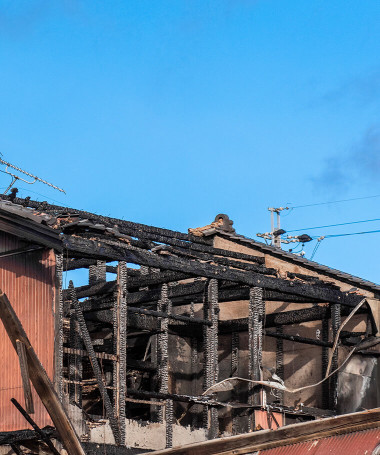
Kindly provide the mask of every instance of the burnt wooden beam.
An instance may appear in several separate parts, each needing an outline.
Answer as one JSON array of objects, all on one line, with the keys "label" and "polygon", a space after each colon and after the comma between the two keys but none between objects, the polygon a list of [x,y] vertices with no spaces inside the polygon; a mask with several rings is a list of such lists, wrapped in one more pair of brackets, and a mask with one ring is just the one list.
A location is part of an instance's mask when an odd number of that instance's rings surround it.
[{"label": "burnt wooden beam", "polygon": [[77,299],[73,285],[71,280],[70,284],[71,292],[71,301],[76,314],[77,319],[83,342],[88,353],[90,361],[100,393],[102,397],[107,416],[109,420],[111,428],[115,438],[116,444],[120,444],[120,433],[118,423],[115,417],[113,408],[104,383],[102,371],[101,371],[88,330],[83,314]]},{"label": "burnt wooden beam", "polygon": [[[110,217],[98,215],[90,212],[51,204],[47,203],[46,201],[42,202],[19,198],[14,198],[13,203],[37,209],[57,216],[66,214],[77,215],[83,218],[87,218],[101,223],[112,228],[116,225],[125,229],[129,229],[132,234],[145,233],[167,237],[175,239],[180,239],[186,241],[192,240],[194,236],[172,230],[160,228]],[[208,243],[201,238],[196,237],[193,239],[201,243]],[[1,195],[0,199],[9,199],[7,196]]]},{"label": "burnt wooden beam", "polygon": [[127,288],[128,278],[126,262],[119,262],[117,269],[117,292],[115,297],[114,318],[114,323],[113,327],[114,331],[114,350],[117,360],[114,361],[113,366],[114,398],[115,415],[118,420],[121,444],[125,446],[126,430],[125,419],[126,415],[125,398],[126,394],[127,366]]},{"label": "burnt wooden beam", "polygon": [[170,400],[189,403],[193,403],[200,404],[206,406],[218,406],[219,404],[214,401],[209,399],[209,397],[198,397],[194,396],[184,395],[169,393],[165,393],[139,390],[129,389],[128,391],[128,395],[138,398],[151,398],[163,400],[172,399]]},{"label": "burnt wooden beam", "polygon": [[20,368],[22,380],[24,395],[26,411],[29,415],[34,413],[34,406],[31,387],[30,383],[30,379],[27,361],[26,355],[26,351],[24,343],[19,340],[16,340],[16,348],[19,359]]},{"label": "burnt wooden beam", "polygon": [[134,263],[162,269],[183,272],[210,278],[222,279],[281,292],[298,295],[326,302],[338,303],[347,306],[354,307],[362,297],[355,295],[346,293],[333,289],[305,284],[267,276],[252,272],[248,272],[209,264],[196,261],[187,261],[183,259],[175,257],[163,257],[148,251],[142,250],[138,248],[125,245],[107,244],[102,242],[64,235],[62,235],[62,240],[65,247],[69,250],[75,251],[79,254],[100,258],[107,260],[123,260]]},{"label": "burnt wooden beam", "polygon": [[27,357],[28,367],[31,381],[36,391],[49,414],[57,430],[66,449],[70,455],[85,455],[79,439],[72,424],[65,411],[45,370],[39,360],[22,326],[7,297],[4,293],[0,292],[0,315],[7,333],[16,351],[16,339],[20,340],[25,344]]},{"label": "burnt wooden beam", "polygon": [[[33,430],[15,430],[17,431],[0,432],[0,446],[4,445],[8,445],[22,443],[22,441],[27,441],[36,440],[41,438],[41,436]],[[40,430],[49,438],[57,438],[57,433],[55,429],[51,427],[46,427]]]},{"label": "burnt wooden beam", "polygon": [[292,335],[288,334],[265,330],[265,336],[273,337],[279,339],[283,339],[299,343],[319,346],[328,347],[332,347],[334,343],[330,342],[327,342],[322,340],[314,339],[307,338],[296,335]]},{"label": "burnt wooden beam", "polygon": [[[128,288],[130,289],[157,285],[186,279],[192,276],[184,273],[170,272],[154,273],[147,275],[142,275],[128,278]],[[110,293],[115,292],[117,284],[116,280],[112,280],[114,281],[102,282],[82,286],[75,288],[78,300],[79,298],[90,297]],[[69,294],[68,290],[64,290],[64,298]]]},{"label": "burnt wooden beam", "polygon": [[16,399],[12,398],[11,401],[12,403],[25,419],[32,427],[37,434],[38,434],[41,439],[49,448],[54,455],[60,455],[60,454],[57,450],[52,443],[50,439],[39,427],[36,423],[22,407],[18,402]]},{"label": "burnt wooden beam", "polygon": [[200,259],[206,261],[211,261],[223,265],[236,268],[250,271],[254,271],[260,273],[277,276],[277,270],[273,268],[268,268],[263,265],[260,260],[258,262],[256,256],[254,263],[242,262],[236,259],[232,259],[194,250],[189,251],[189,249],[178,247],[174,247],[163,245],[158,246],[159,251],[167,251],[173,254],[187,258],[195,258]]}]

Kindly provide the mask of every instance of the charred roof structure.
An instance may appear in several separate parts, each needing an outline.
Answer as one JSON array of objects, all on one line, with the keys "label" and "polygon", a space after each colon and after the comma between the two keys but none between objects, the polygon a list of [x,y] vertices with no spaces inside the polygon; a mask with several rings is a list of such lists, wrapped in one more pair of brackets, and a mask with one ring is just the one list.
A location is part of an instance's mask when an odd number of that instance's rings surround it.
[{"label": "charred roof structure", "polygon": [[[67,418],[67,433],[73,432],[86,453],[133,454],[248,433],[378,407],[380,399],[377,383],[379,346],[378,330],[380,286],[236,234],[232,221],[221,213],[209,225],[182,233],[30,200],[2,196],[0,203],[0,264],[1,290],[7,297],[1,314],[6,330],[0,327],[3,367],[0,373],[0,453],[55,453],[69,448],[59,422]],[[30,364],[32,350],[55,387],[49,398],[39,391],[39,363]],[[28,391],[28,365],[34,390]],[[24,420],[30,416],[37,427]],[[48,448],[53,439],[56,449]],[[7,308],[13,318],[4,315]]]}]

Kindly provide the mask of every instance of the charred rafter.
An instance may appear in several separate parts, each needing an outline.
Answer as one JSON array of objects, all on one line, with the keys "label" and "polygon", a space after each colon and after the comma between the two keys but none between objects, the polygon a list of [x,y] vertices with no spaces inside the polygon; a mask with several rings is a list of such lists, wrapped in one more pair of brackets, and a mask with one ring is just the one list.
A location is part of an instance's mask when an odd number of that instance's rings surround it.
[{"label": "charred rafter", "polygon": [[338,290],[280,279],[258,274],[254,272],[248,272],[196,261],[189,261],[176,257],[164,257],[151,252],[127,245],[111,244],[66,235],[62,235],[62,240],[65,248],[84,256],[106,260],[120,260],[157,268],[193,274],[193,275],[227,280],[252,286],[256,286],[286,293],[299,295],[326,302],[337,303],[352,307],[356,305],[361,297],[350,293],[344,293]]}]

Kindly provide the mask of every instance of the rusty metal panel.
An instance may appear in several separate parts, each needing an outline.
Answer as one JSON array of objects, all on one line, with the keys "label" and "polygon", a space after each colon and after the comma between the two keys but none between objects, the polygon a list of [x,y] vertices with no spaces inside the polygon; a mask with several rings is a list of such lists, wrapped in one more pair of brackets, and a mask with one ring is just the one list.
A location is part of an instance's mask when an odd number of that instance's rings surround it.
[{"label": "rusty metal panel", "polygon": [[302,455],[306,454],[311,455],[324,455],[328,454],[335,455],[371,455],[374,450],[380,443],[380,428],[350,433],[296,444],[285,445],[280,447],[259,451],[254,453],[266,455]]},{"label": "rusty metal panel", "polygon": [[284,426],[283,413],[273,412],[268,415],[268,412],[265,410],[255,410],[255,426],[260,425],[262,429],[276,429],[280,427]]},{"label": "rusty metal panel", "polygon": [[[41,249],[39,250],[0,258],[0,289],[6,293],[27,334],[29,339],[35,350],[50,379],[53,379],[54,341],[54,319],[53,312],[54,290],[55,255],[53,250]],[[30,428],[25,420],[9,400],[14,396],[24,407],[24,400],[20,370],[18,358],[2,324],[0,322],[0,431],[9,431]],[[53,424],[33,388],[33,398],[35,406],[35,412],[32,417],[40,427]],[[0,231],[0,253],[24,247],[26,242]]]}]

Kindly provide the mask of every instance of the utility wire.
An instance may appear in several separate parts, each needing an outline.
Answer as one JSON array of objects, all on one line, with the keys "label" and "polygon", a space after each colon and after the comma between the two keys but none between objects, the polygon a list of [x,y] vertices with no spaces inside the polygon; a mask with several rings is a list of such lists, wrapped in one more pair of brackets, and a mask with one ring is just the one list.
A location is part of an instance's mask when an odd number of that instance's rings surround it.
[{"label": "utility wire", "polygon": [[355,224],[362,223],[378,221],[380,221],[380,218],[376,218],[378,219],[371,219],[356,221],[341,223],[334,224],[328,225],[319,226],[315,227],[309,227],[300,229],[290,230],[285,231],[287,232],[296,232],[309,230],[323,228],[339,226]]},{"label": "utility wire", "polygon": [[376,195],[363,197],[346,199],[340,200],[323,202],[310,204],[301,205],[290,207],[291,209],[309,207],[323,205],[338,203],[345,202],[360,200],[375,198],[376,198],[380,197],[380,194]]},{"label": "utility wire", "polygon": [[[324,238],[332,238],[345,236],[358,235],[375,233],[379,233],[380,232],[380,228],[379,230],[367,231],[351,233],[340,234],[336,234],[324,235]],[[312,237],[315,239],[318,237]]]}]

